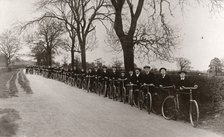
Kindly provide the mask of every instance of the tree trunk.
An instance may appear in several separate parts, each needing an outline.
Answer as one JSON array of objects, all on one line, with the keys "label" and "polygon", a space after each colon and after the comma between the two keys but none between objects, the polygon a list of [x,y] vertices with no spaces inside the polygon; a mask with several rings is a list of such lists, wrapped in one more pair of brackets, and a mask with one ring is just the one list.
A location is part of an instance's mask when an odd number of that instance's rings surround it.
[{"label": "tree trunk", "polygon": [[132,40],[126,40],[126,39],[122,42],[122,46],[124,57],[124,62],[125,70],[127,73],[130,69],[134,69],[134,50],[133,46],[134,48],[134,42],[133,44]]},{"label": "tree trunk", "polygon": [[81,44],[81,48],[80,46],[81,50],[81,55],[82,67],[85,71],[86,69],[86,54],[85,43],[84,42],[79,44]]},{"label": "tree trunk", "polygon": [[71,51],[71,67],[73,71],[74,69],[74,64],[75,66],[74,61],[74,49],[75,45],[73,44],[75,44],[73,40],[72,39],[72,43],[71,47],[72,45],[71,49],[70,53]]},{"label": "tree trunk", "polygon": [[51,50],[49,50],[48,55],[48,66],[51,66],[52,64],[52,59]]},{"label": "tree trunk", "polygon": [[71,67],[73,71],[74,69],[74,52],[75,51],[71,50]]}]

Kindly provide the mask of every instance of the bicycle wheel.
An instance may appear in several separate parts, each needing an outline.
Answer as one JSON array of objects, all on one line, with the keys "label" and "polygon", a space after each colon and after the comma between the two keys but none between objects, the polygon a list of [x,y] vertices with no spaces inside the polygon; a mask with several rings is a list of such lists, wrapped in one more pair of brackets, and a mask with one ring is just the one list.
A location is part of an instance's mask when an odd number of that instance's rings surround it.
[{"label": "bicycle wheel", "polygon": [[175,109],[177,108],[176,105],[177,105],[176,102],[175,97],[173,96],[169,96],[165,98],[162,104],[162,115],[165,119],[169,120],[175,117],[176,115],[177,110]]},{"label": "bicycle wheel", "polygon": [[112,94],[113,100],[117,99],[117,92],[115,84],[112,88]]},{"label": "bicycle wheel", "polygon": [[138,106],[140,109],[141,110],[142,110],[144,102],[144,93],[143,92],[139,92],[138,101]]},{"label": "bicycle wheel", "polygon": [[126,88],[123,87],[122,89],[123,95],[122,99],[124,104],[126,103],[127,95],[127,93]]},{"label": "bicycle wheel", "polygon": [[77,79],[77,84],[76,82],[77,87],[81,89],[82,88],[82,84],[81,79]]},{"label": "bicycle wheel", "polygon": [[133,103],[135,107],[138,107],[138,93],[139,91],[138,90],[134,90],[133,93]]},{"label": "bicycle wheel", "polygon": [[190,121],[193,127],[196,127],[198,125],[199,117],[199,109],[198,104],[196,100],[192,100],[194,101],[190,101],[190,108],[189,112],[190,116]]},{"label": "bicycle wheel", "polygon": [[128,99],[129,97],[128,101],[129,99],[129,103],[132,107],[133,105],[133,90],[129,90],[129,95]]},{"label": "bicycle wheel", "polygon": [[104,90],[103,88],[104,96],[105,97],[109,96],[108,95],[107,91],[108,92],[107,88],[108,89],[107,85],[104,85]]},{"label": "bicycle wheel", "polygon": [[87,84],[87,89],[86,87],[88,93],[89,91],[90,93],[90,86],[91,88],[90,81],[88,81]]},{"label": "bicycle wheel", "polygon": [[146,106],[148,114],[150,114],[152,109],[152,95],[149,91],[147,94],[147,99],[146,97],[147,101],[146,100],[147,104],[146,102],[147,108]]},{"label": "bicycle wheel", "polygon": [[103,85],[99,82],[97,85],[97,92],[100,97],[101,94],[103,89]]},{"label": "bicycle wheel", "polygon": [[88,84],[86,80],[83,80],[82,84],[82,88],[86,90],[87,90]]}]

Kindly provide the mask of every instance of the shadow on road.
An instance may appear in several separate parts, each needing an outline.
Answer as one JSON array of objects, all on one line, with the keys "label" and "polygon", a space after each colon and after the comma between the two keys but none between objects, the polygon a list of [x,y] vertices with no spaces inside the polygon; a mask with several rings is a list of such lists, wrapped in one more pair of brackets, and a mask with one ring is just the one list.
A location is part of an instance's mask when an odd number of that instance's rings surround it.
[{"label": "shadow on road", "polygon": [[14,109],[10,109],[6,108],[8,109],[0,109],[0,136],[3,137],[10,137],[16,134],[16,132],[18,129],[18,123],[17,125],[16,120],[20,119],[19,112]]}]

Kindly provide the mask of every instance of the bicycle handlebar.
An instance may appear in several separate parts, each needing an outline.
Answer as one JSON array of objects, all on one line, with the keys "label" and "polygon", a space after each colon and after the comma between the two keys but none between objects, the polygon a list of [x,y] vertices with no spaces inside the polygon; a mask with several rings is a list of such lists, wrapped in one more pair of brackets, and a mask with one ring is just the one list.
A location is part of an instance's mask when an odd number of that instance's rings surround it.
[{"label": "bicycle handlebar", "polygon": [[198,86],[196,85],[193,87],[188,87],[182,86],[183,89],[188,90],[194,90],[198,88]]},{"label": "bicycle handlebar", "polygon": [[155,87],[155,85],[153,84],[144,84],[140,86],[142,87],[146,86],[149,87]]},{"label": "bicycle handlebar", "polygon": [[130,84],[127,84],[125,85],[130,87],[133,86],[137,86],[137,84],[128,83]]},{"label": "bicycle handlebar", "polygon": [[163,86],[159,88],[166,89],[171,89],[175,87],[173,86]]}]

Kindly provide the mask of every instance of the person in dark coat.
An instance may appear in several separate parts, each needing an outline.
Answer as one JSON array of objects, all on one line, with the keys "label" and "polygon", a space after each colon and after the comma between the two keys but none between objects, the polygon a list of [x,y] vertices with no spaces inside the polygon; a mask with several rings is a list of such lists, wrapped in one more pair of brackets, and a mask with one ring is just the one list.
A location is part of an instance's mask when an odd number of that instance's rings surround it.
[{"label": "person in dark coat", "polygon": [[[106,82],[107,85],[107,87],[109,82],[108,81],[110,76],[106,66],[103,66],[103,69],[101,75],[101,82]],[[105,97],[107,97],[108,92],[106,89],[106,92],[104,96]]]},{"label": "person in dark coat", "polygon": [[124,88],[127,82],[127,76],[125,72],[125,70],[121,70],[119,74],[118,80],[119,92],[120,90],[119,94],[121,98],[120,99],[121,103],[123,101],[122,98],[124,93],[122,92],[123,90],[122,89],[124,85]]},{"label": "person in dark coat", "polygon": [[134,71],[131,69],[130,69],[127,76],[127,83],[134,84],[135,82],[135,78]]},{"label": "person in dark coat", "polygon": [[135,68],[135,81],[134,79],[136,85],[137,83],[138,87],[139,89],[142,83],[141,82],[142,78],[143,80],[141,70],[140,68]]},{"label": "person in dark coat", "polygon": [[151,67],[149,66],[145,66],[144,68],[144,72],[145,72],[142,77],[141,79],[141,83],[144,84],[150,84],[154,85],[155,83],[155,78],[154,73],[151,72]]},{"label": "person in dark coat", "polygon": [[117,69],[114,65],[112,68],[112,72],[110,74],[110,79],[112,79],[117,80],[119,76]]},{"label": "person in dark coat", "polygon": [[[141,83],[142,85],[147,84],[151,84],[149,85],[155,86],[155,78],[154,73],[151,72],[151,67],[149,66],[145,66],[144,68],[144,72],[141,78]],[[144,87],[140,89],[144,92],[145,95],[147,92],[147,87]],[[149,90],[152,92],[154,91],[154,88],[152,87],[151,86]]]},{"label": "person in dark coat", "polygon": [[[190,81],[188,77],[186,77],[187,73],[186,71],[180,71],[179,73],[179,77],[177,81],[176,86],[177,92],[189,92],[185,90],[184,91],[183,87],[197,87],[197,85]],[[184,119],[189,120],[187,119],[189,112],[189,100],[190,98],[188,94],[180,94],[180,104],[181,112],[184,112],[181,114],[183,114],[181,118],[186,118]]]},{"label": "person in dark coat", "polygon": [[160,70],[159,70],[161,74],[159,77],[158,82],[158,86],[162,88],[162,87],[173,86],[173,84],[170,77],[169,76],[168,74],[167,76],[167,72],[166,68],[160,68]]},{"label": "person in dark coat", "polygon": [[[158,98],[157,103],[159,109],[157,110],[161,110],[162,103],[165,98],[169,95],[174,94],[174,86],[172,85],[174,85],[171,80],[171,79],[167,73],[167,69],[163,67],[158,71],[160,71],[160,75],[159,76],[158,81],[157,83],[159,88],[155,94],[157,93],[159,97],[158,96],[157,100]],[[171,87],[169,88],[164,88],[166,87]],[[157,112],[160,113],[160,111]],[[172,86],[173,88],[171,88]]]}]

